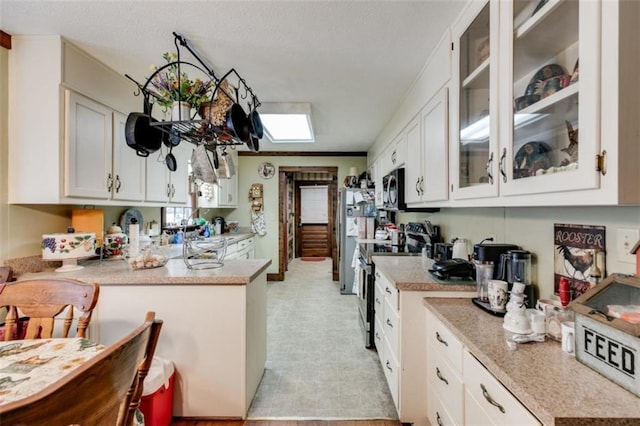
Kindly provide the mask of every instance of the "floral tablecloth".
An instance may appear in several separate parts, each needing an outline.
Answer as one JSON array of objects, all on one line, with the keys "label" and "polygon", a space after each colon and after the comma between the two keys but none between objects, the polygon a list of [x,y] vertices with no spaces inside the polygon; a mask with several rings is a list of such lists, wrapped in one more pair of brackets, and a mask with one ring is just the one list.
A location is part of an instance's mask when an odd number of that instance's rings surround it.
[{"label": "floral tablecloth", "polygon": [[16,401],[29,396],[60,379],[104,349],[106,347],[83,338],[54,338],[50,339],[19,340],[0,342],[0,405]]}]

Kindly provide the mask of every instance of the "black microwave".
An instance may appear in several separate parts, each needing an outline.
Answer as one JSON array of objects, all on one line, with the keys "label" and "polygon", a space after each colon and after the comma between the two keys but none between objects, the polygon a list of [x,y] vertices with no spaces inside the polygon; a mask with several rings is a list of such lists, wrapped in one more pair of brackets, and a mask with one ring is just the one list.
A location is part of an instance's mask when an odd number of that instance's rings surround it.
[{"label": "black microwave", "polygon": [[382,192],[383,204],[383,209],[389,211],[420,212],[436,212],[440,210],[439,208],[415,207],[407,207],[405,200],[405,168],[396,168],[382,178],[382,182],[383,188]]}]

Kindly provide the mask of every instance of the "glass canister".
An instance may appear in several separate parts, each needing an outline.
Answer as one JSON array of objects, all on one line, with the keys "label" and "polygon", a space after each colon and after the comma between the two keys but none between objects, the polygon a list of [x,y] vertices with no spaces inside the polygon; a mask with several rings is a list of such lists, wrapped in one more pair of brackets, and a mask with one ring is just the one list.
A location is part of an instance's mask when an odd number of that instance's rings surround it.
[{"label": "glass canister", "polygon": [[476,282],[477,296],[478,300],[485,302],[489,302],[488,295],[488,281],[493,279],[494,265],[493,261],[487,261],[483,262],[475,262],[474,265],[476,273]]}]

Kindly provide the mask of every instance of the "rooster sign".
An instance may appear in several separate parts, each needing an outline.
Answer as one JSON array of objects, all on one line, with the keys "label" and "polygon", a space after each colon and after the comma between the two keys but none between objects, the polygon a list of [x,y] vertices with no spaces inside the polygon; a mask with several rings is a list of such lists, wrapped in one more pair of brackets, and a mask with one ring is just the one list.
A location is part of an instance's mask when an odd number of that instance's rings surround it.
[{"label": "rooster sign", "polygon": [[605,227],[601,226],[581,225],[554,224],[554,292],[558,294],[558,284],[561,277],[565,277],[569,280],[572,292],[572,300],[597,284],[604,277],[605,259]]}]

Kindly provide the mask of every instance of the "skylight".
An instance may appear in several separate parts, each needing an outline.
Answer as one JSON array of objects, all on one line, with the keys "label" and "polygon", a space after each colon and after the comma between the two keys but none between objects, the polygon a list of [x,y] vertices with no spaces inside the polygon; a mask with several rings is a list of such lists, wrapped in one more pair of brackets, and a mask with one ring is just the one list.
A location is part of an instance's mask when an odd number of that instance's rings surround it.
[{"label": "skylight", "polygon": [[315,142],[311,120],[311,111],[310,104],[306,103],[265,103],[260,108],[260,117],[267,137],[274,143],[311,143]]}]

